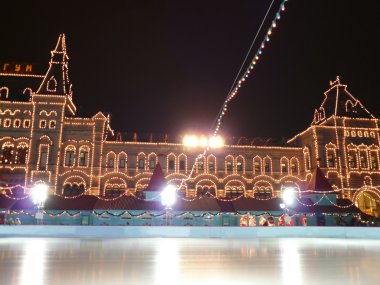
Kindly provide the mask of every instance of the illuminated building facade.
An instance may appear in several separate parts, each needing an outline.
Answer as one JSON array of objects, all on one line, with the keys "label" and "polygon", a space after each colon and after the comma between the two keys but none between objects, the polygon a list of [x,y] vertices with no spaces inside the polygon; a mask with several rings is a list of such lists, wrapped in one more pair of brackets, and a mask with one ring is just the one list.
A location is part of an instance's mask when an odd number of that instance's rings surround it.
[{"label": "illuminated building facade", "polygon": [[[275,196],[280,197],[283,189],[288,186],[303,191],[310,179],[312,170],[319,166],[340,198],[347,198],[354,202],[366,213],[378,216],[377,202],[380,198],[379,139],[378,120],[355,98],[347,90],[347,86],[340,83],[339,78],[332,82],[320,107],[315,110],[313,121],[308,129],[292,138],[283,146],[227,144],[213,145],[204,157],[196,158],[205,148],[185,143],[159,142],[153,141],[141,142],[137,138],[125,141],[113,135],[109,117],[100,111],[91,118],[77,117],[72,87],[68,73],[68,58],[64,35],[60,35],[57,45],[52,52],[49,67],[45,75],[29,73],[20,73],[16,64],[11,71],[3,69],[0,74],[0,179],[16,192],[42,181],[49,184],[53,194],[74,197],[83,193],[111,198],[127,193],[139,196],[147,186],[157,163],[161,165],[167,182],[179,185],[184,178],[180,192],[182,196],[188,198],[207,193],[223,199],[231,200],[242,196],[265,200]],[[202,144],[202,139],[192,138]]]}]

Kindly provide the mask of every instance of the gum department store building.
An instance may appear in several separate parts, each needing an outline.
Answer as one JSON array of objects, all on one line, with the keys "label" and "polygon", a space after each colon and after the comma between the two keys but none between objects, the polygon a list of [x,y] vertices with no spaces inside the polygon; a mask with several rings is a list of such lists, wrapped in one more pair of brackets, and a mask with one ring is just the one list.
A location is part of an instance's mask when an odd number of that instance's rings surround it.
[{"label": "gum department store building", "polygon": [[[126,191],[138,195],[147,187],[155,167],[159,162],[167,181],[178,185],[183,178],[187,178],[198,154],[204,150],[199,147],[192,148],[178,142],[171,142],[167,139],[158,141],[151,137],[143,142],[136,136],[126,141],[120,135],[114,136],[108,116],[100,112],[89,118],[76,117],[76,108],[68,73],[68,59],[64,35],[60,35],[57,45],[52,52],[48,70],[45,75],[18,73],[19,65],[12,72],[8,72],[9,64],[0,65],[0,178],[3,186],[20,185],[28,187],[41,180],[51,186],[51,191],[59,195],[74,196],[83,193],[115,198]],[[281,145],[270,145],[257,142],[250,143],[226,143],[223,147],[211,149],[195,166],[194,175],[179,189],[182,196],[191,197],[209,192],[228,200],[242,195],[263,199],[281,195],[281,190],[287,187],[293,187],[302,191],[310,179],[313,171],[317,166],[321,169],[340,198],[348,198],[368,214],[379,216],[377,202],[380,198],[379,139],[378,120],[355,98],[337,78],[324,94],[322,103],[315,111],[310,127]],[[365,191],[365,195],[357,195]]]}]

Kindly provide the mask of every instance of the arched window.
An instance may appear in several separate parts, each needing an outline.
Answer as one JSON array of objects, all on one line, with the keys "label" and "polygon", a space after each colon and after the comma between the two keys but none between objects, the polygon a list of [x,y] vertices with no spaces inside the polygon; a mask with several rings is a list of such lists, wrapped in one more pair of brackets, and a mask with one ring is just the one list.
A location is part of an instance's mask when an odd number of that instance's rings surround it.
[{"label": "arched window", "polygon": [[122,172],[126,170],[127,168],[127,154],[124,152],[122,152],[118,154],[118,170]]},{"label": "arched window", "polygon": [[216,157],[214,155],[210,154],[207,159],[207,163],[208,173],[216,173]]},{"label": "arched window", "polygon": [[176,166],[176,158],[175,154],[171,153],[167,155],[167,171],[174,172],[175,172]]},{"label": "arched window", "polygon": [[25,145],[19,145],[17,148],[17,150],[15,162],[17,164],[26,164],[28,152],[28,147],[25,143]]},{"label": "arched window", "polygon": [[47,84],[47,91],[54,92],[56,91],[57,87],[57,82],[55,78],[54,77],[53,75],[49,80]]},{"label": "arched window", "polygon": [[5,99],[9,97],[9,88],[4,86],[5,87],[0,87],[0,99]]},{"label": "arched window", "polygon": [[114,171],[115,167],[116,154],[115,153],[111,151],[112,152],[107,153],[106,159],[106,163],[107,171]]},{"label": "arched window", "polygon": [[360,168],[363,169],[369,168],[368,167],[368,154],[367,147],[363,146],[359,146],[359,160]]},{"label": "arched window", "polygon": [[197,163],[196,172],[199,173],[203,173],[205,170],[205,158],[206,157],[202,156],[197,159]]},{"label": "arched window", "polygon": [[259,156],[255,156],[257,157],[254,157],[253,162],[253,171],[255,175],[260,175],[262,172],[262,160]]},{"label": "arched window", "polygon": [[23,127],[25,128],[29,128],[30,126],[30,120],[29,119],[25,119],[23,122]]},{"label": "arched window", "polygon": [[150,153],[148,156],[148,160],[149,166],[148,164],[149,170],[154,170],[158,161],[157,155],[154,153]]},{"label": "arched window", "polygon": [[70,167],[74,165],[75,159],[75,147],[71,145],[70,145],[66,147],[65,152],[65,166],[66,166]]},{"label": "arched window", "polygon": [[79,166],[86,167],[88,166],[89,151],[89,147],[87,146],[82,146],[79,151]]},{"label": "arched window", "polygon": [[15,119],[13,123],[13,127],[16,128],[20,128],[21,124],[21,120],[19,119]]},{"label": "arched window", "polygon": [[229,155],[227,157],[226,155],[225,162],[225,172],[226,174],[233,173],[234,164],[234,160],[233,156]]},{"label": "arched window", "polygon": [[282,157],[280,161],[281,176],[282,175],[287,175],[289,172],[289,162],[288,158],[284,157]]},{"label": "arched window", "polygon": [[326,164],[328,168],[335,168],[337,167],[336,162],[336,148],[335,144],[330,143],[325,146],[326,152]]},{"label": "arched window", "polygon": [[9,128],[11,125],[11,119],[6,118],[5,120],[4,118],[4,126],[5,128]]},{"label": "arched window", "polygon": [[243,156],[240,155],[236,157],[236,171],[239,173],[245,173],[245,160]]},{"label": "arched window", "polygon": [[270,157],[268,156],[266,156],[263,160],[263,169],[265,174],[267,174],[271,175],[272,173],[272,161]]},{"label": "arched window", "polygon": [[178,164],[179,172],[186,172],[187,170],[187,156],[183,153],[179,155],[178,158],[179,163]]},{"label": "arched window", "polygon": [[137,163],[136,161],[137,165],[136,166],[138,170],[143,171],[141,170],[145,170],[145,163],[146,157],[145,153],[141,152],[137,155]]},{"label": "arched window", "polygon": [[370,156],[371,170],[378,170],[379,168],[379,162],[378,149],[376,148],[370,148]]},{"label": "arched window", "polygon": [[310,154],[309,149],[305,147],[303,151],[304,156],[304,160],[305,168],[306,170],[310,170],[311,169]]},{"label": "arched window", "polygon": [[291,174],[294,175],[299,175],[299,162],[297,158],[293,157],[293,159],[292,157],[290,161],[291,169]]},{"label": "arched window", "polygon": [[348,163],[349,167],[353,169],[357,168],[357,150],[355,146],[351,144],[347,146],[348,152]]},{"label": "arched window", "polygon": [[1,163],[4,164],[12,164],[14,161],[13,152],[14,154],[14,145],[10,143],[4,143],[2,147]]},{"label": "arched window", "polygon": [[45,171],[43,170],[48,170],[49,152],[49,145],[44,144],[40,144],[39,149],[39,157],[38,166],[38,170]]}]

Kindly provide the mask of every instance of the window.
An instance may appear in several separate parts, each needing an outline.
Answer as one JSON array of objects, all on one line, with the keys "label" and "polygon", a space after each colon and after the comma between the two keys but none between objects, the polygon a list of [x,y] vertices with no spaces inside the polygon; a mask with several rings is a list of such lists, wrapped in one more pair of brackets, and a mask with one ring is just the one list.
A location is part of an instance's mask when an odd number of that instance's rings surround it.
[{"label": "window", "polygon": [[228,161],[226,164],[227,171],[233,171],[233,165],[231,161]]},{"label": "window", "polygon": [[1,163],[6,164],[12,164],[13,160],[13,147],[11,146],[4,146],[2,150]]},{"label": "window", "polygon": [[198,169],[199,171],[203,171],[204,169],[204,161],[202,160],[198,160],[197,165],[198,163]]},{"label": "window", "polygon": [[287,173],[288,172],[288,168],[286,163],[282,162],[281,165],[281,172],[283,173]]},{"label": "window", "polygon": [[259,199],[269,199],[273,197],[272,192],[273,191],[269,188],[265,188],[263,187],[256,190],[255,190],[254,194],[254,198]]},{"label": "window", "polygon": [[168,169],[170,170],[174,170],[175,166],[175,164],[174,160],[169,160],[168,163]]},{"label": "window", "polygon": [[215,170],[215,162],[213,161],[209,161],[208,166],[210,172],[216,171]]},{"label": "window", "polygon": [[23,125],[24,128],[29,128],[30,126],[30,121],[31,120],[28,119],[24,120]]},{"label": "window", "polygon": [[364,152],[360,152],[359,156],[360,162],[360,167],[363,168],[367,168],[367,163],[366,159],[365,154]]},{"label": "window", "polygon": [[330,168],[334,168],[335,166],[335,160],[333,154],[328,154],[327,157],[327,166]]},{"label": "window", "polygon": [[11,120],[9,119],[5,119],[4,122],[4,127],[9,128],[11,125]]},{"label": "window", "polygon": [[297,174],[298,171],[296,162],[293,162],[291,166],[292,175],[293,174]]},{"label": "window", "polygon": [[51,129],[55,129],[56,125],[56,121],[54,120],[53,120],[49,122],[49,128]]},{"label": "window", "polygon": [[371,169],[373,170],[377,170],[378,168],[378,162],[376,153],[371,153]]},{"label": "window", "polygon": [[[154,159],[150,159],[149,162],[149,169],[153,170],[154,169],[155,169],[156,164],[156,160]],[[144,163],[142,159],[140,159],[139,164],[139,168],[143,168],[144,168]],[[142,166],[140,167],[140,165],[142,162]]]},{"label": "window", "polygon": [[122,159],[119,159],[119,168],[120,168],[124,169],[126,165],[126,161],[123,157]]},{"label": "window", "polygon": [[108,159],[107,167],[109,168],[113,168],[114,166],[114,157],[113,159],[112,157]]},{"label": "window", "polygon": [[264,169],[265,173],[270,173],[270,162],[268,161],[264,161]]},{"label": "window", "polygon": [[28,148],[26,147],[20,147],[18,148],[17,149],[17,154],[15,163],[18,164],[25,164],[26,162],[27,155],[28,151]]},{"label": "window", "polygon": [[259,161],[255,161],[254,164],[254,169],[255,173],[260,173],[261,171],[260,162]]},{"label": "window", "polygon": [[[144,169],[145,167],[145,160],[143,159],[139,159],[138,164],[138,168],[140,169]],[[152,159],[150,162],[150,166],[151,164]]]},{"label": "window", "polygon": [[356,168],[356,160],[354,155],[353,154],[349,154],[348,157],[348,161],[350,169],[351,168]]},{"label": "window", "polygon": [[49,80],[47,86],[47,91],[54,92],[56,91],[57,87],[57,82],[54,77],[53,75]]},{"label": "window", "polygon": [[14,125],[13,123],[14,128],[19,128],[21,124],[21,121],[19,119],[15,119],[17,120],[14,120]]},{"label": "window", "polygon": [[73,166],[74,162],[75,153],[74,149],[70,149],[66,151],[65,162],[65,166]]},{"label": "window", "polygon": [[179,170],[185,170],[185,161],[184,160],[180,160],[179,165]]},{"label": "window", "polygon": [[40,120],[39,125],[40,128],[46,128],[46,120]]},{"label": "window", "polygon": [[47,168],[47,151],[41,151],[40,153],[40,157],[39,170],[46,170]]},{"label": "window", "polygon": [[88,164],[88,150],[83,149],[80,151],[79,162],[79,166],[87,166]]},{"label": "window", "polygon": [[241,172],[242,170],[243,172],[243,163],[240,161],[238,161],[237,164],[237,171]]}]

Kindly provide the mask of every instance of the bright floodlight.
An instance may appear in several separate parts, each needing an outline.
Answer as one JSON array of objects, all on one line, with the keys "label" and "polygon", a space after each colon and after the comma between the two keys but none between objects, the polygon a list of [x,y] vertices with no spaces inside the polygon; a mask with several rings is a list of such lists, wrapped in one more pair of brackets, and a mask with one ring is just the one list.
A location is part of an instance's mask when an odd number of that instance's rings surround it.
[{"label": "bright floodlight", "polygon": [[283,200],[286,205],[287,206],[292,205],[294,201],[295,197],[295,192],[294,188],[290,187],[286,187],[283,192],[282,197]]},{"label": "bright floodlight", "polygon": [[36,184],[32,189],[32,194],[33,202],[36,204],[43,204],[47,198],[48,190],[48,186],[45,184],[39,183],[41,184]]},{"label": "bright floodlight", "polygon": [[206,137],[202,136],[199,138],[199,145],[202,147],[207,147],[208,145],[208,139]]},{"label": "bright floodlight", "polygon": [[219,148],[223,146],[223,139],[219,136],[212,136],[211,138],[210,136],[209,142],[209,146],[212,148]]},{"label": "bright floodlight", "polygon": [[167,185],[163,190],[161,193],[161,201],[163,205],[167,208],[169,208],[175,203],[176,195],[176,187],[172,185]]},{"label": "bright floodlight", "polygon": [[183,140],[183,144],[187,147],[197,147],[198,145],[198,137],[194,135],[186,135]]},{"label": "bright floodlight", "polygon": [[280,203],[280,207],[281,209],[285,209],[286,205],[284,203]]}]

